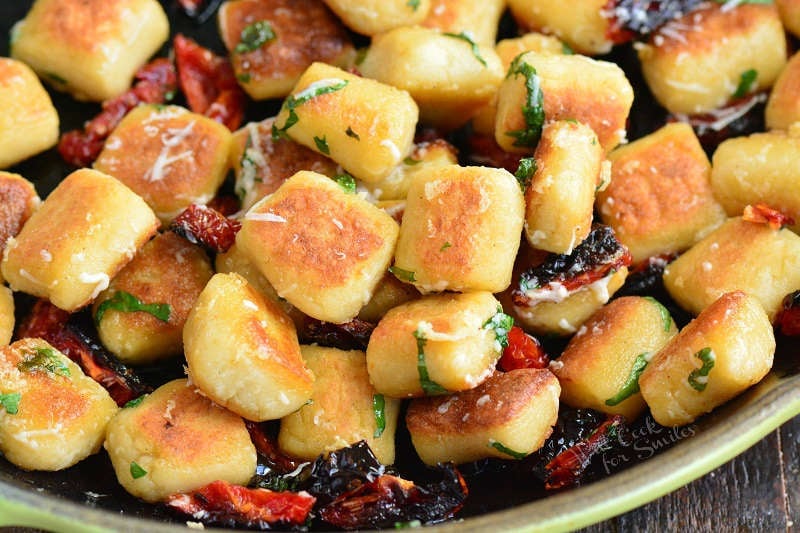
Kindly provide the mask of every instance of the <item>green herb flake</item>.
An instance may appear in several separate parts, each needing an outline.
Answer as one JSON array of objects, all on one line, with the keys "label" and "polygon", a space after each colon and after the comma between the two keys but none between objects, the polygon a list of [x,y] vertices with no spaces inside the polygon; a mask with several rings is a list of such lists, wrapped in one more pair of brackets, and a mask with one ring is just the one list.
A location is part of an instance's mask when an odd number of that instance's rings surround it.
[{"label": "green herb flake", "polygon": [[330,151],[329,147],[327,143],[326,136],[321,137],[314,136],[313,139],[318,150],[322,153],[326,155],[330,155]]},{"label": "green herb flake", "polygon": [[508,346],[508,333],[514,325],[514,319],[510,316],[504,313],[502,307],[498,306],[496,313],[483,325],[483,329],[490,329],[494,332],[499,351]]},{"label": "green herb flake", "polygon": [[414,10],[412,11],[417,11],[420,5],[420,0],[408,0],[406,3],[407,6],[412,8]]},{"label": "green herb flake", "polygon": [[132,408],[136,407],[142,403],[143,401],[147,396],[147,394],[143,394],[143,395],[129,401],[124,404],[123,408]]},{"label": "green herb flake", "polygon": [[12,393],[0,394],[0,405],[9,415],[13,415],[18,413],[19,405],[21,398],[21,394],[16,392]]},{"label": "green herb flake", "polygon": [[673,320],[668,309],[662,304],[658,300],[651,296],[645,296],[644,298],[652,303],[657,306],[658,309],[661,316],[663,327],[665,332],[669,332],[672,328]]},{"label": "green herb flake", "polygon": [[62,85],[67,85],[68,81],[64,78],[57,74],[50,72],[46,72],[45,74],[47,78],[56,83]]},{"label": "green herb flake", "polygon": [[385,430],[386,425],[385,406],[385,397],[381,394],[373,394],[373,411],[376,424],[376,428],[373,434],[374,439],[381,436]]},{"label": "green herb flake", "polygon": [[444,32],[443,35],[454,38],[464,40],[471,46],[471,50],[473,55],[483,66],[487,66],[486,60],[481,56],[479,47],[470,34],[463,31],[459,33],[454,33]]},{"label": "green herb flake", "polygon": [[574,51],[568,43],[562,42],[562,54],[567,55],[574,55]]},{"label": "green herb flake", "polygon": [[130,464],[130,473],[133,479],[138,479],[146,475],[147,471],[144,469],[133,460]]},{"label": "green herb flake", "polygon": [[96,324],[100,323],[105,313],[110,309],[122,312],[144,312],[153,316],[163,322],[168,322],[171,314],[171,309],[168,303],[156,303],[146,304],[139,300],[136,296],[124,291],[117,291],[112,297],[102,302],[98,307],[95,317]]},{"label": "green herb flake", "polygon": [[415,272],[402,269],[395,266],[391,266],[388,270],[399,279],[407,282],[412,283],[416,281]]},{"label": "green herb flake", "polygon": [[326,94],[332,93],[342,89],[348,84],[348,80],[336,79],[326,79],[311,83],[307,88],[294,95],[289,95],[283,103],[282,108],[288,110],[288,115],[282,127],[278,127],[274,122],[272,128],[272,136],[273,140],[277,140],[281,138],[288,138],[286,131],[298,122],[299,118],[295,111],[296,108],[314,98]]},{"label": "green herb flake", "polygon": [[532,157],[520,159],[518,168],[514,174],[524,194],[527,187],[528,187],[537,168],[536,160]]},{"label": "green herb flake", "polygon": [[646,352],[637,356],[632,365],[630,373],[627,379],[618,392],[612,397],[604,401],[606,406],[616,406],[640,391],[639,382],[639,378],[649,363],[648,358],[652,355]]},{"label": "green herb flake", "polygon": [[754,69],[748,69],[740,74],[740,81],[733,95],[734,98],[741,98],[745,96],[750,92],[757,77],[757,71]]},{"label": "green herb flake", "polygon": [[409,156],[405,158],[404,157],[403,164],[404,164],[408,166],[413,166],[418,164],[422,162],[421,160],[415,159],[410,156]]},{"label": "green herb flake", "polygon": [[493,448],[506,455],[518,460],[524,459],[528,454],[516,451],[511,449],[499,442],[491,439],[489,441],[489,447]]},{"label": "green herb flake", "polygon": [[393,527],[396,529],[414,528],[419,527],[422,525],[420,520],[413,520],[405,522],[395,522]]},{"label": "green herb flake", "polygon": [[235,53],[241,54],[254,51],[259,48],[265,43],[275,39],[276,36],[270,22],[266,20],[261,20],[249,25],[243,29],[240,35],[240,41],[234,49]]},{"label": "green herb flake", "polygon": [[701,367],[694,370],[689,374],[688,379],[689,384],[696,390],[702,392],[707,388],[708,376],[715,364],[715,353],[710,347],[706,347],[695,353],[694,356],[701,360],[703,364]]},{"label": "green herb flake", "polygon": [[452,245],[450,242],[446,242],[441,246],[440,251],[440,252],[444,251],[449,248],[453,246]]},{"label": "green herb flake", "polygon": [[249,83],[251,80],[251,74],[248,72],[243,72],[236,75],[237,80],[241,82],[242,83]]},{"label": "green herb flake", "polygon": [[175,97],[176,95],[176,91],[174,90],[170,90],[165,93],[164,97],[167,102],[168,102],[172,101]]},{"label": "green herb flake", "polygon": [[356,190],[356,182],[352,175],[346,174],[337,175],[333,178],[340,187],[347,193],[351,194],[355,194]]},{"label": "green herb flake", "polygon": [[525,129],[506,132],[506,135],[515,138],[513,145],[517,147],[535,147],[538,143],[541,134],[545,119],[543,93],[541,87],[540,80],[535,68],[531,65],[521,60],[522,53],[514,59],[509,69],[507,77],[523,76],[525,80],[526,94],[526,100],[522,107],[522,114],[526,125]]},{"label": "green herb flake", "polygon": [[437,383],[431,380],[429,376],[425,359],[424,348],[427,341],[419,326],[413,333],[416,340],[418,353],[417,356],[417,366],[421,387],[425,395],[439,395],[449,393],[446,389]]},{"label": "green herb flake", "polygon": [[26,358],[17,364],[18,371],[27,372],[43,371],[52,375],[58,375],[64,377],[70,377],[70,370],[66,364],[56,353],[52,348],[35,347],[33,352],[24,352]]},{"label": "green herb flake", "polygon": [[347,136],[352,138],[358,141],[360,141],[360,137],[349,125],[347,129],[345,132]]}]

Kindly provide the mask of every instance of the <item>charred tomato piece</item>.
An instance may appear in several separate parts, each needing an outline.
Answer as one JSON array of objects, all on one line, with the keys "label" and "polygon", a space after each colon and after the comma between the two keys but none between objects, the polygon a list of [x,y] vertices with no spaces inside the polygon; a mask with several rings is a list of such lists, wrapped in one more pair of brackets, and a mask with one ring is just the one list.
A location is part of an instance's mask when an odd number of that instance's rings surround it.
[{"label": "charred tomato piece", "polygon": [[507,336],[508,340],[508,346],[504,350],[498,364],[502,370],[507,371],[524,368],[546,368],[549,363],[549,358],[544,349],[537,339],[527,334],[519,326],[513,326],[509,331]]},{"label": "charred tomato piece", "polygon": [[177,216],[170,225],[171,230],[194,244],[198,244],[215,253],[224,253],[234,244],[236,235],[241,227],[241,223],[235,220],[227,218],[218,211],[208,206],[192,204]]},{"label": "charred tomato piece", "polygon": [[346,323],[338,324],[311,319],[307,320],[303,328],[299,329],[298,334],[304,343],[316,343],[322,346],[333,347],[343,350],[366,350],[370,336],[376,325],[360,319],[355,318]]},{"label": "charred tomato piece", "polygon": [[776,327],[783,335],[792,336],[800,336],[800,291],[796,291],[787,295],[784,299],[780,310],[776,318]]}]

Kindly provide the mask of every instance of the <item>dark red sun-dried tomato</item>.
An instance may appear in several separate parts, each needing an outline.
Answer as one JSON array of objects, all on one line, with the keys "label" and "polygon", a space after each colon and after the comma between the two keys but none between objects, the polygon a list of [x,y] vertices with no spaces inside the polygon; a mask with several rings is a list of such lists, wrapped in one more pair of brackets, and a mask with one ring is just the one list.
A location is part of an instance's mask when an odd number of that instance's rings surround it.
[{"label": "dark red sun-dried tomato", "polygon": [[546,368],[549,363],[549,358],[538,340],[524,332],[519,326],[513,326],[508,334],[508,345],[504,350],[499,362],[499,366],[503,371],[508,371],[525,368]]},{"label": "dark red sun-dried tomato", "polygon": [[241,227],[241,222],[227,218],[214,209],[203,205],[192,204],[177,216],[169,226],[172,231],[195,244],[199,244],[211,251],[217,253],[224,253],[234,244],[236,235]]},{"label": "dark red sun-dried tomato", "polygon": [[100,153],[107,137],[129,111],[141,103],[165,103],[177,89],[177,78],[175,68],[169,60],[160,57],[145,65],[136,73],[134,86],[120,96],[102,103],[102,112],[85,124],[83,130],[72,130],[62,135],[58,147],[61,157],[69,164],[80,167],[90,166]]},{"label": "dark red sun-dried tomato", "polygon": [[346,323],[338,324],[316,320],[309,318],[298,331],[298,335],[304,343],[315,343],[323,346],[332,347],[344,350],[365,350],[376,324],[355,318]]},{"label": "dark red sun-dried tomato", "polygon": [[264,457],[269,463],[269,467],[282,473],[290,472],[296,469],[300,463],[282,453],[279,449],[275,440],[266,433],[262,424],[250,421],[245,421],[246,427],[255,446],[258,453]]},{"label": "dark red sun-dried tomato", "polygon": [[513,174],[517,171],[520,161],[526,155],[506,152],[498,145],[493,137],[476,134],[472,134],[468,140],[468,160],[473,164],[500,168],[504,168]]},{"label": "dark red sun-dried tomato", "polygon": [[174,48],[180,86],[192,111],[205,115],[223,124],[233,131],[242,124],[247,99],[245,94],[237,82],[231,63],[227,58],[219,56],[179,33],[174,39]]},{"label": "dark red sun-dried tomato", "polygon": [[775,324],[778,331],[784,335],[791,336],[800,336],[800,291],[795,291],[785,296],[783,300],[781,308],[777,315]]},{"label": "dark red sun-dried tomato", "polygon": [[765,224],[776,231],[787,225],[795,225],[794,219],[778,210],[770,207],[765,204],[745,205],[742,217],[744,221],[755,223]]},{"label": "dark red sun-dried tomato", "polygon": [[277,492],[266,489],[245,487],[218,480],[187,494],[179,493],[170,496],[166,503],[169,507],[202,520],[204,524],[231,527],[254,527],[268,529],[275,524],[300,525],[305,522],[315,502],[315,498],[306,492]]}]

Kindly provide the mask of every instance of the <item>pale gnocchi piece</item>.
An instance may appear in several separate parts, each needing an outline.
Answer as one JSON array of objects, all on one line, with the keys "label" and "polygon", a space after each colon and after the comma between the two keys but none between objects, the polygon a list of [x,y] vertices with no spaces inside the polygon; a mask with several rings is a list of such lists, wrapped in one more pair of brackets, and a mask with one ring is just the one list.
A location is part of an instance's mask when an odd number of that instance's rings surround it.
[{"label": "pale gnocchi piece", "polygon": [[443,32],[456,33],[465,33],[477,42],[491,45],[495,43],[501,17],[506,7],[506,0],[431,0],[431,6],[427,16],[422,22],[421,26],[438,29]]},{"label": "pale gnocchi piece", "polygon": [[9,344],[12,338],[15,322],[15,308],[13,295],[10,288],[0,285],[0,347]]},{"label": "pale gnocchi piece", "polygon": [[[99,293],[107,288],[111,279],[133,258],[136,251],[156,233],[159,223],[153,212],[141,198],[113,177],[91,169],[79,169],[65,178],[30,217],[18,235],[8,241],[0,268],[12,289],[50,300],[56,306],[67,311],[74,311],[93,301]],[[75,209],[76,199],[80,199],[80,209]]]},{"label": "pale gnocchi piece", "polygon": [[707,308],[657,352],[642,374],[639,380],[642,395],[658,423],[665,426],[678,426],[690,423],[703,414],[726,402],[763,378],[772,366],[775,341],[772,326],[759,301],[743,292],[739,291],[724,294]]},{"label": "pale gnocchi piece", "polygon": [[0,168],[6,168],[52,147],[57,143],[59,135],[59,116],[48,94],[34,72],[25,63],[8,58],[0,58]]},{"label": "pale gnocchi piece", "polygon": [[252,99],[259,100],[286,96],[306,68],[315,60],[345,68],[355,58],[355,50],[345,29],[341,23],[320,0],[229,0],[221,4],[217,14],[221,37],[228,51],[237,80]]},{"label": "pale gnocchi piece", "polygon": [[[519,133],[526,133],[535,129],[536,124],[529,124],[523,111],[525,106],[539,107],[541,102],[544,121],[561,120],[576,120],[592,128],[595,132],[604,151],[610,151],[626,139],[626,122],[633,100],[633,90],[622,69],[614,63],[596,60],[581,55],[558,55],[531,51],[518,56],[510,67],[508,73],[497,94],[497,110],[494,135],[498,144],[507,152],[532,153],[535,144],[524,142]],[[538,78],[542,99],[539,103],[535,93],[527,88],[527,79]]]},{"label": "pale gnocchi piece", "polygon": [[355,177],[369,183],[384,179],[411,152],[419,111],[417,105],[407,92],[371,79],[363,78],[332,66],[317,62],[312,64],[303,74],[283,104],[273,126],[273,136],[286,136],[334,160]]},{"label": "pale gnocchi piece", "polygon": [[141,105],[129,112],[112,132],[94,164],[94,168],[115,177],[142,197],[165,225],[191,204],[206,204],[214,197],[227,172],[232,133],[223,125],[212,119],[177,106]]},{"label": "pale gnocchi piece", "polygon": [[[770,88],[786,63],[787,53],[785,35],[775,6],[745,2],[732,7],[708,2],[664,25],[653,33],[649,41],[637,49],[645,79],[657,101],[672,113],[698,114],[714,110],[727,104],[741,88],[745,93]],[[751,70],[756,74],[752,83],[743,84]]]},{"label": "pale gnocchi piece", "polygon": [[279,296],[310,316],[323,321],[341,323],[352,319],[370,299],[375,288],[389,266],[399,231],[397,223],[387,214],[356,194],[348,193],[330,178],[308,171],[301,171],[288,180],[275,192],[251,208],[244,217],[236,241],[237,245],[249,258],[275,289]]},{"label": "pale gnocchi piece", "polygon": [[183,333],[188,374],[193,384],[212,400],[249,420],[260,421],[278,419],[298,409],[311,397],[314,377],[309,371],[301,355],[294,324],[275,302],[262,296],[237,274],[215,274],[201,293],[186,322]]},{"label": "pale gnocchi piece", "polygon": [[56,471],[68,468],[98,451],[104,439],[107,424],[119,408],[105,389],[92,379],[84,375],[79,366],[43,340],[26,338],[7,346],[0,346],[0,396],[2,403],[0,410],[0,450],[10,462],[26,470]]},{"label": "pale gnocchi piece", "polygon": [[609,154],[611,165],[611,179],[607,189],[597,192],[597,205],[602,221],[613,228],[617,237],[630,251],[635,264],[653,256],[683,252],[727,219],[724,210],[713,194],[710,182],[711,165],[690,125],[683,123],[671,123],[650,134],[618,148]]},{"label": "pale gnocchi piece", "polygon": [[256,451],[241,417],[215,404],[184,379],[179,379],[164,384],[134,406],[121,408],[108,425],[104,446],[108,453],[119,483],[129,493],[148,502],[163,502],[171,495],[196,489],[214,481],[221,480],[245,486],[256,471]]},{"label": "pale gnocchi piece", "polygon": [[800,287],[800,237],[786,228],[775,230],[764,224],[745,221],[740,217],[730,219],[667,266],[663,275],[664,285],[670,295],[681,307],[697,315],[724,294],[733,291],[745,291],[762,304],[770,320],[774,319],[785,295]]},{"label": "pale gnocchi piece", "polygon": [[529,243],[536,248],[559,254],[568,254],[587,237],[591,229],[594,208],[595,192],[600,185],[602,171],[608,172],[608,165],[605,161],[605,154],[593,130],[584,124],[567,121],[554,121],[545,124],[534,155],[536,169],[525,192],[525,214],[524,233]]},{"label": "pale gnocchi piece", "polygon": [[112,2],[104,0],[36,0],[25,18],[12,29],[11,42],[11,56],[28,64],[55,89],[68,92],[80,100],[103,101],[117,96],[129,88],[135,73],[167,40],[169,33],[169,21],[158,0],[119,0]]},{"label": "pale gnocchi piece", "polygon": [[432,0],[324,0],[330,9],[341,19],[344,24],[357,33],[371,36],[391,30],[398,27],[419,24],[425,19],[430,10]]},{"label": "pale gnocchi piece", "polygon": [[395,253],[394,272],[404,281],[412,283],[422,292],[485,290],[492,292],[502,291],[509,285],[523,224],[524,200],[517,180],[505,170],[486,167],[465,167],[450,165],[419,170],[411,184]]},{"label": "pale gnocchi piece", "polygon": [[474,389],[440,397],[417,398],[411,401],[406,416],[406,422],[415,450],[424,463],[431,465],[451,461],[457,464],[469,462],[489,457],[504,459],[521,459],[542,447],[557,421],[560,389],[558,379],[546,369],[518,369],[506,373],[498,372]]},{"label": "pale gnocchi piece", "polygon": [[367,303],[359,312],[357,318],[372,323],[377,323],[391,309],[399,305],[419,298],[420,294],[415,287],[407,283],[401,281],[394,275],[387,273],[378,284],[371,299]]},{"label": "pale gnocchi piece", "polygon": [[575,408],[588,408],[611,414],[621,414],[629,421],[633,421],[645,410],[646,406],[638,387],[638,377],[652,356],[677,334],[678,330],[668,310],[653,297],[622,297],[612,301],[592,315],[571,339],[561,356],[550,364],[550,370],[558,377],[561,387],[561,402]]},{"label": "pale gnocchi piece", "polygon": [[608,53],[614,44],[609,37],[610,17],[604,13],[609,2],[605,0],[573,0],[569,2],[558,0],[508,0],[508,5],[515,19],[520,26],[545,33],[551,33],[566,43],[577,52],[588,55],[598,55]]},{"label": "pale gnocchi piece", "polygon": [[782,22],[786,30],[798,37],[800,37],[800,0],[775,0]]},{"label": "pale gnocchi piece", "polygon": [[235,190],[242,203],[241,209],[246,211],[262,198],[272,193],[285,181],[300,170],[309,170],[332,177],[340,174],[341,170],[336,163],[326,156],[286,138],[273,139],[271,133],[275,118],[269,118],[260,122],[247,124],[233,134],[230,157],[230,166],[234,171],[236,177]]},{"label": "pale gnocchi piece", "polygon": [[[26,221],[40,205],[41,201],[33,184],[18,174],[0,171],[0,257],[3,252],[9,239],[17,235]],[[0,283],[3,283],[4,279],[0,271]]]},{"label": "pale gnocchi piece", "polygon": [[505,334],[501,325],[495,326],[504,317],[499,303],[490,292],[477,291],[462,294],[450,293],[431,295],[400,305],[388,311],[373,331],[366,352],[370,380],[380,394],[396,398],[416,397],[472,389],[490,376],[502,350],[498,336]]},{"label": "pale gnocchi piece", "polygon": [[503,78],[504,71],[498,56],[490,44],[477,44],[470,35],[462,34],[443,33],[435,29],[415,26],[400,28],[375,36],[365,58],[358,66],[364,76],[406,91],[410,94],[419,107],[419,120],[424,124],[444,129],[453,129],[466,123],[477,108],[487,104],[495,94]]},{"label": "pale gnocchi piece", "polygon": [[[775,82],[766,104],[765,117],[765,125],[769,129],[789,130],[793,123],[800,122],[800,99],[796,98],[800,90],[800,51],[791,57]],[[800,18],[800,1],[798,7],[798,15]]]},{"label": "pale gnocchi piece", "polygon": [[401,401],[380,395],[370,383],[364,352],[314,346],[301,346],[302,355],[315,377],[314,385],[310,400],[298,410],[281,418],[278,444],[281,450],[294,457],[311,461],[321,454],[345,447],[362,440],[366,441],[378,460],[385,465],[393,464],[395,459],[395,436]]},{"label": "pale gnocchi piece", "polygon": [[109,287],[98,296],[93,305],[93,310],[100,339],[105,347],[125,363],[134,364],[150,363],[181,354],[183,350],[182,335],[185,322],[196,300],[213,273],[209,258],[202,249],[170,231],[159,235],[144,245],[137,255],[111,281]]},{"label": "pale gnocchi piece", "polygon": [[714,195],[730,216],[741,215],[746,205],[762,203],[780,211],[794,219],[796,224],[791,228],[796,232],[800,231],[800,170],[800,124],[786,132],[777,130],[724,140],[719,146],[712,157],[711,185]]}]

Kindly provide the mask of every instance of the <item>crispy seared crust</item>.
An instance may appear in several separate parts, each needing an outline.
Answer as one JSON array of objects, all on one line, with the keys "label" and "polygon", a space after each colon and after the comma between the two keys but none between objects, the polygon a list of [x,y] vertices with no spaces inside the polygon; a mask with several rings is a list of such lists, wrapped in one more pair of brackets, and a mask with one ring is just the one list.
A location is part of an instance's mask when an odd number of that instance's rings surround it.
[{"label": "crispy seared crust", "polygon": [[[19,175],[0,171],[0,254],[4,250],[8,239],[17,235],[24,224],[40,204],[40,200],[33,184]],[[3,280],[2,274],[0,275],[0,284]]]}]

